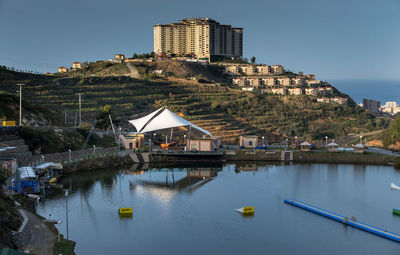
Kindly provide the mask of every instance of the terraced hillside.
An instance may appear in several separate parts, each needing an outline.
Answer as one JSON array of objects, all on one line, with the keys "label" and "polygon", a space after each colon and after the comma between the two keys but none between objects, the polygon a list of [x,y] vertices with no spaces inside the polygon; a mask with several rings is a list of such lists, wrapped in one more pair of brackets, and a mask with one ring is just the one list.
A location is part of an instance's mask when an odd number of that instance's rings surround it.
[{"label": "terraced hillside", "polygon": [[[216,135],[228,140],[236,138],[240,134],[256,134],[267,137],[270,141],[298,136],[306,139],[322,139],[327,135],[332,138],[349,134],[377,130],[386,128],[390,121],[384,118],[377,118],[358,108],[334,104],[319,104],[314,97],[304,96],[280,96],[239,91],[220,84],[204,84],[178,78],[136,79],[124,76],[113,76],[111,77],[87,77],[65,78],[56,77],[43,79],[27,80],[24,89],[24,98],[32,103],[54,110],[62,117],[64,112],[67,111],[69,125],[73,124],[78,108],[78,93],[83,93],[82,111],[84,121],[91,122],[100,107],[108,104],[113,106],[123,125],[128,119],[142,115],[162,106],[166,106],[173,111],[181,114],[187,119]],[[0,79],[0,90],[15,92],[15,85],[16,80],[6,81]]]}]

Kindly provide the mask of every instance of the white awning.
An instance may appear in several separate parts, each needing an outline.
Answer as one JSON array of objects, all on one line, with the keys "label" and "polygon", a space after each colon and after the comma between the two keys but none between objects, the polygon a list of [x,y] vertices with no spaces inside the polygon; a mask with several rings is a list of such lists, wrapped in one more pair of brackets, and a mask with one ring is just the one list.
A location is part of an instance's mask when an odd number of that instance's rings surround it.
[{"label": "white awning", "polygon": [[141,118],[133,120],[131,120],[128,122],[135,126],[138,134],[148,122],[159,112],[164,108],[162,106],[161,108]]},{"label": "white awning", "polygon": [[304,146],[311,146],[311,144],[305,141],[306,142],[304,142],[299,145]]},{"label": "white awning", "polygon": [[329,146],[338,146],[338,144],[334,142],[332,142],[327,145]]},{"label": "white awning", "polygon": [[156,111],[146,116],[139,119],[128,121],[135,126],[139,133],[144,133],[159,130],[177,127],[186,126],[190,126],[212,137],[212,134],[205,130],[182,118],[165,108],[160,114],[161,108]]},{"label": "white awning", "polygon": [[361,143],[357,144],[353,147],[358,148],[366,148],[366,145]]},{"label": "white awning", "polygon": [[36,176],[32,167],[26,166],[28,167],[21,167],[18,169],[20,174],[20,178],[23,180],[24,179],[31,178],[35,178]]},{"label": "white awning", "polygon": [[48,162],[46,163],[44,163],[35,167],[37,169],[43,169],[47,168],[58,169],[63,169],[62,165],[58,163]]}]

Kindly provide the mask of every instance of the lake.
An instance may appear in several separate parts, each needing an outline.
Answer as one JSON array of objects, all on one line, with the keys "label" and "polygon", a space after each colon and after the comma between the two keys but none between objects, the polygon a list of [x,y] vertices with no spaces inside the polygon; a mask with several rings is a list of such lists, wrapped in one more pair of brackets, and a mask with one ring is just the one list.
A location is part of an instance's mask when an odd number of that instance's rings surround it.
[{"label": "lake", "polygon": [[[350,227],[284,203],[283,199],[296,199],[345,216],[354,216],[360,221],[400,234],[400,217],[392,215],[392,208],[400,208],[400,191],[392,191],[389,186],[393,182],[400,185],[400,172],[389,166],[340,165],[330,164],[257,165],[253,164],[235,165],[229,164],[203,167],[197,166],[161,167],[145,169],[139,166],[117,170],[113,169],[75,173],[67,176],[66,183],[71,182],[73,192],[68,196],[69,238],[77,242],[76,254],[322,254],[400,254],[400,244]],[[36,210],[41,216],[63,220],[57,227],[66,236],[65,198],[61,195],[40,203]],[[244,217],[233,209],[254,205],[256,213],[251,217]],[[118,207],[133,207],[133,218],[119,218]]]}]

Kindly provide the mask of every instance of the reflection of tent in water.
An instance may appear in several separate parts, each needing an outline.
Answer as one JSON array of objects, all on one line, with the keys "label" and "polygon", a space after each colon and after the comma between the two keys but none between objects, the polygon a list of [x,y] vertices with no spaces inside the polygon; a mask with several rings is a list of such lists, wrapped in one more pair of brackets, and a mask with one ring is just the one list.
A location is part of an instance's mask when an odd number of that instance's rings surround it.
[{"label": "reflection of tent in water", "polygon": [[210,181],[217,176],[218,169],[212,168],[199,168],[195,169],[191,169],[186,171],[186,176],[178,180],[175,180],[174,171],[171,171],[172,175],[172,180],[169,180],[168,176],[168,171],[167,169],[165,181],[143,180],[137,180],[140,186],[156,188],[163,189],[167,189],[179,191],[189,189],[189,191],[193,191],[199,188]]}]

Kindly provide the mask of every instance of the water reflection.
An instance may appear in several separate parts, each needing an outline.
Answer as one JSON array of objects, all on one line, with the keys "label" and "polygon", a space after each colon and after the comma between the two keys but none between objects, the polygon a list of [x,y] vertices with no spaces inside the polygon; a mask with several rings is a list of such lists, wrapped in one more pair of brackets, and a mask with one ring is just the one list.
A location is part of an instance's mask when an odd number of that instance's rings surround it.
[{"label": "water reflection", "polygon": [[[391,167],[316,164],[262,165],[249,162],[244,164],[218,165],[135,165],[129,168],[104,170],[72,173],[65,178],[65,186],[69,187],[70,180],[73,191],[68,198],[69,212],[69,228],[70,238],[77,241],[76,254],[159,254],[163,253],[194,254],[317,254],[395,254],[400,252],[399,245],[361,231],[354,230],[305,211],[285,205],[282,199],[293,198],[348,216],[354,216],[368,223],[396,232],[400,227],[400,221],[391,214],[391,210],[398,201],[399,193],[391,192],[387,185],[391,180],[400,179],[400,174]],[[65,217],[65,200],[62,194],[49,199],[38,205],[38,213],[44,216],[51,214],[54,218],[64,220],[58,227],[61,233],[66,234]],[[245,206],[255,206],[256,214],[251,218],[243,218],[233,210]],[[119,207],[132,207],[134,213],[132,219],[120,219],[118,212]],[[179,245],[179,250],[174,249],[173,245]]]},{"label": "water reflection", "polygon": [[366,166],[364,165],[354,165],[353,170],[353,179],[356,185],[357,184],[364,184],[366,179]]}]

